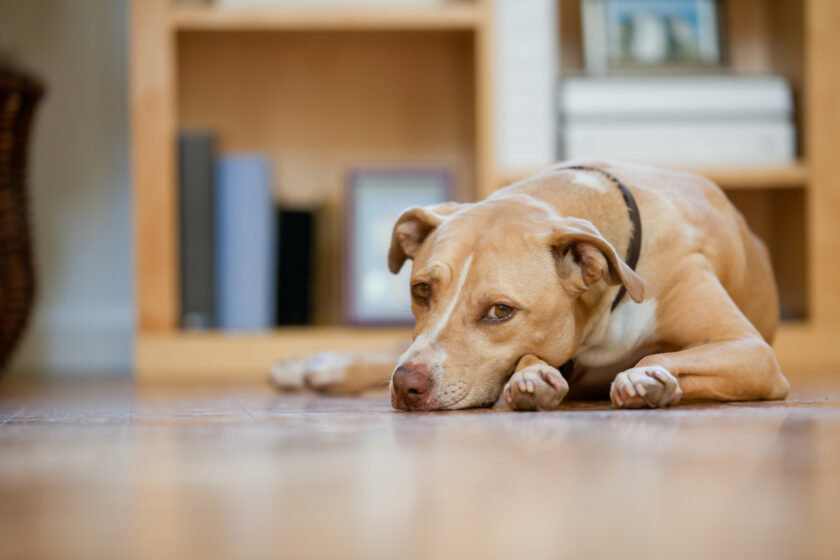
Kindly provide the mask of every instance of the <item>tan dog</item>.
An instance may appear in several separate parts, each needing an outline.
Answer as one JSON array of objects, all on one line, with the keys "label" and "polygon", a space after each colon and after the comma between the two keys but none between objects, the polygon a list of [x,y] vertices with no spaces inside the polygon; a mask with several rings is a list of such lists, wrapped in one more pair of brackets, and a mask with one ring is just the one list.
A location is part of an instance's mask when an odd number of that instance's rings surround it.
[{"label": "tan dog", "polygon": [[[767,251],[717,185],[695,175],[620,163],[587,162],[564,165],[498,191],[482,202],[407,209],[395,224],[389,258],[391,272],[398,272],[406,259],[413,259],[411,287],[416,324],[413,343],[399,358],[391,379],[391,403],[396,408],[407,410],[457,409],[495,404],[501,392],[511,409],[556,409],[571,389],[572,396],[610,396],[614,407],[658,407],[676,404],[681,398],[724,400],[783,399],[790,389],[769,346],[778,322],[777,294]],[[281,386],[306,384],[327,391],[353,391],[384,382],[391,373],[397,353],[327,354],[277,365],[272,377]],[[636,271],[625,259],[640,239]]]}]

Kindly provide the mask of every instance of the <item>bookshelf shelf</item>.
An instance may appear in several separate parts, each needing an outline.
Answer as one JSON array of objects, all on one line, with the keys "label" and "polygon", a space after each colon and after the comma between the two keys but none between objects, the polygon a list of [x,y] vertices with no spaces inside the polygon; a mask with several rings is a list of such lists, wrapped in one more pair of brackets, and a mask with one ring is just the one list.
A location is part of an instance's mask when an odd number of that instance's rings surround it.
[{"label": "bookshelf shelf", "polygon": [[[807,189],[809,182],[809,175],[807,162],[799,161],[794,164],[783,166],[718,168],[683,168],[681,170],[699,174],[709,179],[725,189],[781,189],[792,188]],[[532,176],[540,171],[535,169],[503,172],[498,175],[498,186],[503,186]]]},{"label": "bookshelf shelf", "polygon": [[263,333],[251,333],[195,332],[141,333],[135,340],[136,366],[144,380],[181,380],[238,379],[258,380],[266,378],[268,365],[278,360],[321,350],[374,349],[410,339],[411,331],[406,328],[313,327],[283,328]]},{"label": "bookshelf shelf", "polygon": [[411,30],[472,30],[479,24],[481,13],[473,3],[457,3],[415,7],[402,7],[386,8],[380,7],[320,8],[304,7],[265,9],[226,9],[209,6],[186,6],[173,8],[171,16],[171,26],[178,31],[246,31],[250,30],[267,31],[274,30],[315,31],[352,31],[375,30],[388,31]]},{"label": "bookshelf shelf", "polygon": [[[202,381],[215,380],[258,381],[266,379],[267,365],[280,360],[320,350],[373,349],[410,339],[411,331],[407,329],[375,329],[344,327],[303,327],[282,329],[265,333],[245,334],[209,333],[144,333],[136,338],[137,367],[143,381]],[[837,358],[827,353],[826,348],[836,347],[836,334],[830,331],[816,332],[805,322],[790,322],[781,324],[774,346],[784,371],[799,371],[805,365],[812,368],[826,368]]]}]

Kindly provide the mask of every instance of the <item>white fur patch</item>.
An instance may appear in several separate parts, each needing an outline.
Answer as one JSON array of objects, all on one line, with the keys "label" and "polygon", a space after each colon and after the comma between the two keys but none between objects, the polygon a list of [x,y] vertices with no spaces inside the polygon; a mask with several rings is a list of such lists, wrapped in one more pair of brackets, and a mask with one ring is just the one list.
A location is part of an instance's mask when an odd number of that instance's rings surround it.
[{"label": "white fur patch", "polygon": [[466,281],[474,254],[470,254],[462,268],[456,289],[446,309],[432,328],[418,337],[411,346],[401,357],[397,367],[403,366],[406,362],[417,360],[427,365],[434,375],[446,359],[445,352],[435,344],[440,334],[448,323],[457,304]]},{"label": "white fur patch", "polygon": [[574,358],[583,365],[594,367],[608,365],[618,362],[640,347],[655,341],[656,335],[656,316],[657,302],[655,298],[647,299],[638,304],[628,300],[619,305],[615,312],[604,316],[603,320],[586,336],[581,346],[582,350]]},{"label": "white fur patch", "polygon": [[601,192],[606,192],[607,188],[606,187],[597,175],[591,172],[578,172],[574,177],[572,184],[589,188],[592,188]]},{"label": "white fur patch", "polygon": [[280,388],[286,390],[301,389],[304,385],[304,376],[306,365],[309,361],[309,357],[302,357],[274,363],[270,368],[269,373],[270,379]]}]

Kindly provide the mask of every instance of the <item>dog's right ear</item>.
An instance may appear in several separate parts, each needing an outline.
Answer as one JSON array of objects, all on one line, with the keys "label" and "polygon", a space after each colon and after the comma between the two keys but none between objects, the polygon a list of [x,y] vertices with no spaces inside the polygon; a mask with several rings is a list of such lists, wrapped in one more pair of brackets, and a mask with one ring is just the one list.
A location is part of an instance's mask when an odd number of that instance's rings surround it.
[{"label": "dog's right ear", "polygon": [[434,229],[449,215],[460,209],[462,205],[452,202],[426,207],[413,207],[404,211],[398,219],[393,228],[391,244],[388,257],[389,270],[394,274],[398,273],[407,259],[413,259],[423,242]]}]

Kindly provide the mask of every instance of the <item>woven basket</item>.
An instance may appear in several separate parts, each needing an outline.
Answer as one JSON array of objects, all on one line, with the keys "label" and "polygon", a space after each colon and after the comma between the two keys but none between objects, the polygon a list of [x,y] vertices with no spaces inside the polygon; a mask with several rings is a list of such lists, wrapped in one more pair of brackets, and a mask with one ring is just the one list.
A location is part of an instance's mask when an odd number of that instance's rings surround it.
[{"label": "woven basket", "polygon": [[6,366],[29,318],[35,297],[35,279],[26,190],[26,175],[28,144],[34,112],[43,92],[41,85],[33,79],[11,69],[0,66],[0,372]]}]

